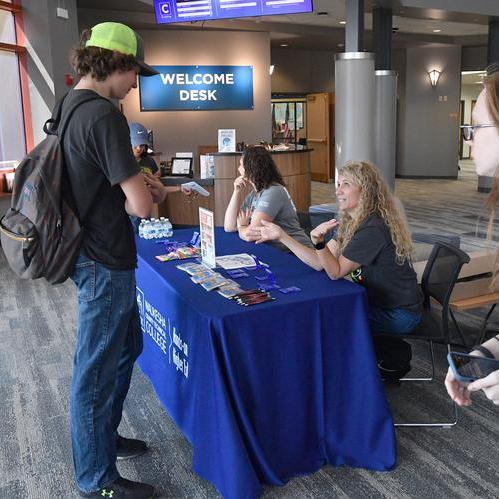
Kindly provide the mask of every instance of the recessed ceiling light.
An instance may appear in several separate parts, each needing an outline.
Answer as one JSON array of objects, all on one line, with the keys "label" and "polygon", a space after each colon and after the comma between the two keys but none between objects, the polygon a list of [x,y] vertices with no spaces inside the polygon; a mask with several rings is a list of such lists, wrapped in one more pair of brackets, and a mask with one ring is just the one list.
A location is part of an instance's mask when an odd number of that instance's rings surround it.
[{"label": "recessed ceiling light", "polygon": [[287,47],[290,45],[287,43],[281,43],[280,46],[283,47]]},{"label": "recessed ceiling light", "polygon": [[339,21],[339,24],[344,25],[346,25],[346,21]]},{"label": "recessed ceiling light", "polygon": [[433,29],[434,34],[435,33],[438,33],[442,31],[441,29]]}]

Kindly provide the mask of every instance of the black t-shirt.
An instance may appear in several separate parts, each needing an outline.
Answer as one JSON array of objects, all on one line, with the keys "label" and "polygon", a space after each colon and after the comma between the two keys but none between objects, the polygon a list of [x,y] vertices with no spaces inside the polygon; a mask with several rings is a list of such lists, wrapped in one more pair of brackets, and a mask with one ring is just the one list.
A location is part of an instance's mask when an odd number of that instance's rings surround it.
[{"label": "black t-shirt", "polygon": [[147,154],[143,154],[138,162],[138,164],[143,174],[144,173],[155,174],[159,169],[155,161],[152,157]]},{"label": "black t-shirt", "polygon": [[422,295],[418,284],[416,273],[410,264],[406,261],[402,264],[398,264],[396,260],[396,252],[388,226],[380,216],[371,214],[359,227],[348,244],[344,249],[343,254],[346,258],[361,265],[357,270],[351,273],[352,279],[366,287],[370,305],[389,309],[404,308],[415,311],[419,311],[422,303]]},{"label": "black t-shirt", "polygon": [[[136,249],[133,229],[125,209],[125,196],[119,184],[126,179],[139,173],[140,169],[133,155],[127,122],[123,114],[108,100],[103,97],[83,104],[76,109],[68,124],[63,143],[68,175],[78,214],[84,229],[82,248],[89,258],[115,270],[129,270],[136,267]],[[77,102],[99,94],[89,90],[72,90],[64,101],[60,127],[67,118],[67,111]]]}]

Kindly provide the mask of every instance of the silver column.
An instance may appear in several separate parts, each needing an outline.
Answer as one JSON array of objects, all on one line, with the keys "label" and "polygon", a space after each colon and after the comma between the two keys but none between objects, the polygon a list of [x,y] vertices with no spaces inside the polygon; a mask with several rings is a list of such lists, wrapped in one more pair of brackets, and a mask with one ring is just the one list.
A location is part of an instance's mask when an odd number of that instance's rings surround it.
[{"label": "silver column", "polygon": [[375,72],[375,118],[374,131],[375,163],[387,183],[393,192],[395,186],[396,134],[396,118],[397,72],[390,70],[379,70]]},{"label": "silver column", "polygon": [[335,131],[336,153],[336,169],[341,168],[348,160],[363,160],[375,163],[374,143],[375,83],[374,54],[363,52],[346,52],[335,55]]}]

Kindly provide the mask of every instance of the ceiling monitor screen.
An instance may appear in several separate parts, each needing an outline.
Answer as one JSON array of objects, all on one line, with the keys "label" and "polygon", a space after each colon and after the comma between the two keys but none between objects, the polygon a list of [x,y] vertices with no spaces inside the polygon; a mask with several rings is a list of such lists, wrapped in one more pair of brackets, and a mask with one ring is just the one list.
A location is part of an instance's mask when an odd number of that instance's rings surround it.
[{"label": "ceiling monitor screen", "polygon": [[274,15],[313,12],[312,0],[155,0],[154,4],[156,19],[158,24],[213,20],[220,19]]}]

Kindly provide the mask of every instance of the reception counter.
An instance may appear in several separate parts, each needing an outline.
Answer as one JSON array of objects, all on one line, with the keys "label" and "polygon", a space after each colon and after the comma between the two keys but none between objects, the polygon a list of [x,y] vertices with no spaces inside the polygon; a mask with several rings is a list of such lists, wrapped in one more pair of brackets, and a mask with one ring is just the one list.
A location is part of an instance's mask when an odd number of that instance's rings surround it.
[{"label": "reception counter", "polygon": [[[238,176],[238,167],[242,152],[234,153],[210,153],[214,157],[215,175],[212,179],[190,179],[175,177],[168,177],[161,179],[165,185],[174,185],[192,180],[197,182],[210,192],[210,197],[199,196],[195,198],[189,198],[180,193],[171,193],[159,207],[159,215],[168,217],[172,223],[195,225],[199,224],[198,210],[200,206],[215,212],[215,225],[222,225],[226,208],[232,195],[234,179]],[[280,172],[298,211],[307,211],[311,203],[310,149],[303,149],[299,150],[277,151],[270,152]]]}]

